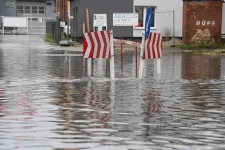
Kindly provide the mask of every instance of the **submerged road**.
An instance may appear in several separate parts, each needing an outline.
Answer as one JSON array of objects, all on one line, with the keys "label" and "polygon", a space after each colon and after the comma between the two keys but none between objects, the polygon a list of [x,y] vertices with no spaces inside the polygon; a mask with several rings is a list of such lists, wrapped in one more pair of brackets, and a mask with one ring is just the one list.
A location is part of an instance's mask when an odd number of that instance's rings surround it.
[{"label": "submerged road", "polygon": [[5,150],[34,150],[38,149],[45,150],[81,149],[86,150],[171,150],[221,150],[225,149],[225,66],[225,56],[208,56],[192,55],[188,56],[178,52],[164,52],[161,61],[161,75],[156,74],[156,66],[153,60],[145,61],[144,80],[135,79],[135,52],[125,52],[122,70],[119,53],[116,53],[115,60],[116,80],[112,82],[109,79],[109,64],[104,61],[93,61],[93,78],[87,78],[87,71],[79,49],[67,50],[43,42],[43,36],[23,36],[7,35],[0,37],[0,149]]}]

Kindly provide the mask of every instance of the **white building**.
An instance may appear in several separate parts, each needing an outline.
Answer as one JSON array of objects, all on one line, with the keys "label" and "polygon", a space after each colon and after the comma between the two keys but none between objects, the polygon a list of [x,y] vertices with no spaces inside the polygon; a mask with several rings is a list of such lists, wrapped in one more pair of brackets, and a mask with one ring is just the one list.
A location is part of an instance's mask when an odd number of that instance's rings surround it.
[{"label": "white building", "polygon": [[[151,11],[156,13],[152,16],[152,26],[151,30],[153,31],[160,32],[163,34],[165,30],[166,29],[172,33],[169,34],[173,34],[173,18],[174,20],[175,35],[178,37],[181,37],[182,35],[182,25],[183,5],[183,1],[181,0],[168,0],[170,1],[164,0],[134,0],[134,12],[138,13],[139,15],[139,21],[143,20],[143,24],[142,23],[141,27],[134,27],[133,32],[133,36],[136,37],[140,37],[142,33],[144,30],[144,26],[143,26],[145,20],[146,8],[150,6],[152,7]],[[174,12],[174,18],[173,15],[173,10]]]}]

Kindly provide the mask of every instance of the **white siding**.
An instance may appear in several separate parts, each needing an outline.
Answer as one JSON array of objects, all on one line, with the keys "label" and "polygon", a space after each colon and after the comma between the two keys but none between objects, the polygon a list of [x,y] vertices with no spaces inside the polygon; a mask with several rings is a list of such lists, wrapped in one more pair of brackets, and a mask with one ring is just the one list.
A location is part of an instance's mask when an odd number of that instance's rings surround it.
[{"label": "white siding", "polygon": [[[156,6],[156,12],[175,11],[175,36],[178,37],[182,37],[182,27],[183,9],[183,1],[181,0],[134,0],[134,7],[137,6]],[[156,20],[156,27],[151,31],[161,32],[163,35],[163,29],[165,28],[169,28],[171,31],[172,33],[173,29],[173,14],[172,12],[169,12],[165,13],[156,13],[155,22]],[[136,29],[134,28],[133,36],[136,37],[141,37],[141,35],[144,30],[140,29]],[[135,12],[135,9],[134,10]]]}]

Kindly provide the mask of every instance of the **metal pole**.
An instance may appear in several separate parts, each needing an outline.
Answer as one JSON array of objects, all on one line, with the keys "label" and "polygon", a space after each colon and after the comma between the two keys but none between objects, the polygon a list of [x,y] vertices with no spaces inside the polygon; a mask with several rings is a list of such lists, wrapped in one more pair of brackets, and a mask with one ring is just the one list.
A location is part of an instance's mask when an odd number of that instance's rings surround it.
[{"label": "metal pole", "polygon": [[65,10],[64,6],[65,8],[64,1],[65,0],[62,0],[62,21],[65,21],[65,15],[64,17],[65,13],[64,10],[65,12],[64,8]]},{"label": "metal pole", "polygon": [[173,46],[175,46],[175,11],[173,11]]},{"label": "metal pole", "polygon": [[67,29],[67,41],[69,45],[69,33],[70,21],[70,16],[68,12],[68,16]]},{"label": "metal pole", "polygon": [[[136,44],[136,79],[138,76],[138,48]],[[135,42],[138,43],[138,41]]]},{"label": "metal pole", "polygon": [[139,62],[139,75],[138,76],[140,80],[141,78],[142,80],[143,76],[144,62],[142,61],[144,61],[142,57],[143,55],[143,53],[145,49],[145,35],[143,32],[142,37],[141,47],[140,54],[139,59],[140,57]]},{"label": "metal pole", "polygon": [[4,34],[4,16],[2,16],[2,22],[3,32],[3,36]]},{"label": "metal pole", "polygon": [[123,74],[123,39],[121,37],[121,74]]},{"label": "metal pole", "polygon": [[29,20],[27,15],[27,34],[28,36],[29,28]]},{"label": "metal pole", "polygon": [[115,80],[115,75],[114,60],[114,53],[113,38],[113,31],[111,31],[110,34],[110,41],[111,49],[110,47],[111,52],[110,65],[110,76],[111,80]]}]

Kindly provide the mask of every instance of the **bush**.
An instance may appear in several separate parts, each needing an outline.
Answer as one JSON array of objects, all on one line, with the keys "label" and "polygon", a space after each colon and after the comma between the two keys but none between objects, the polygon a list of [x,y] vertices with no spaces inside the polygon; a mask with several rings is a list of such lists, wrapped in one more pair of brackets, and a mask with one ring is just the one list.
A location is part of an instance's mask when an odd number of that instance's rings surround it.
[{"label": "bush", "polygon": [[44,41],[50,43],[55,43],[55,42],[52,35],[50,34],[46,34],[44,38]]}]

